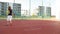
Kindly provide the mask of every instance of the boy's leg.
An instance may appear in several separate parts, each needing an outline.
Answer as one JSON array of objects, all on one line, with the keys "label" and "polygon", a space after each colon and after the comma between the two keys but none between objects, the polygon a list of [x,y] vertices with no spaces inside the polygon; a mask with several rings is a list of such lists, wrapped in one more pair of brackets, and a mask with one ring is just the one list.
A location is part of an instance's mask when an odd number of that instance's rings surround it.
[{"label": "boy's leg", "polygon": [[12,25],[12,16],[7,16],[7,25],[5,26]]},{"label": "boy's leg", "polygon": [[10,16],[10,23],[12,26],[12,16]]},{"label": "boy's leg", "polygon": [[6,23],[7,23],[6,26],[10,25],[9,24],[9,16],[7,16]]},{"label": "boy's leg", "polygon": [[9,24],[9,16],[7,16],[7,24]]},{"label": "boy's leg", "polygon": [[11,16],[10,18],[10,23],[12,23]]}]

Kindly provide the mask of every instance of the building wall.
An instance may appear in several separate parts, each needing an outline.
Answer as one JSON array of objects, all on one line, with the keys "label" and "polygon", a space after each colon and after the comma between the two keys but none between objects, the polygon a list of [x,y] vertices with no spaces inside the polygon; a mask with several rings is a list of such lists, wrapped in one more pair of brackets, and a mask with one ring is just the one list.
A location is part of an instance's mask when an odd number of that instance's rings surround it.
[{"label": "building wall", "polygon": [[51,7],[46,7],[46,16],[51,16]]},{"label": "building wall", "polygon": [[0,15],[5,16],[6,16],[7,7],[7,3],[6,2],[4,3],[5,2],[0,2]]},{"label": "building wall", "polygon": [[39,11],[38,15],[41,16],[45,15],[44,14],[44,6],[39,6]]},{"label": "building wall", "polygon": [[41,6],[39,6],[39,11],[38,15],[44,17],[51,17],[51,7]]},{"label": "building wall", "polygon": [[19,4],[13,3],[13,11],[15,14],[15,16],[21,16],[21,4]]},{"label": "building wall", "polygon": [[15,13],[15,16],[21,16],[21,4],[13,3],[1,2],[0,3],[0,15],[2,16],[6,16],[6,12],[8,8],[8,6],[12,6],[11,7],[14,15]]}]

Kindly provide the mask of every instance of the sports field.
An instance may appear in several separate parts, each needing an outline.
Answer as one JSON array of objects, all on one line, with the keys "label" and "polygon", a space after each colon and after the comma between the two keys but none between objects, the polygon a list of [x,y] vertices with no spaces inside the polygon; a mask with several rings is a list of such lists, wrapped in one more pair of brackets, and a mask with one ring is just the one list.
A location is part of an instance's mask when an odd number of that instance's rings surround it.
[{"label": "sports field", "polygon": [[48,20],[13,20],[13,21],[12,25],[10,25],[6,26],[6,20],[0,20],[0,34],[60,34],[60,21],[56,21]]}]

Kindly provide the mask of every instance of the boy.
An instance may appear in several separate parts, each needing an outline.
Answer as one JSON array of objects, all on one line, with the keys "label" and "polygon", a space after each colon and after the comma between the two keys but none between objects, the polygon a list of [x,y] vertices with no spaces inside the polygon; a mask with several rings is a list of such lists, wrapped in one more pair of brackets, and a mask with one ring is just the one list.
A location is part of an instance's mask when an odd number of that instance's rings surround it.
[{"label": "boy", "polygon": [[8,23],[12,24],[12,10],[10,6],[8,6],[7,17],[7,24],[10,24]]}]

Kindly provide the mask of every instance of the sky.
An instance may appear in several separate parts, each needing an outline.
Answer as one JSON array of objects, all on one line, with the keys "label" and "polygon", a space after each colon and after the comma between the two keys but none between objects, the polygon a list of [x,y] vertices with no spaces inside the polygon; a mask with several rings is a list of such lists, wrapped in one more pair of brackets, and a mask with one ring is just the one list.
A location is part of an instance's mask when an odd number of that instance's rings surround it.
[{"label": "sky", "polygon": [[[38,8],[38,6],[43,6],[41,5],[45,6],[49,6],[53,8],[52,9],[51,14],[54,15],[56,14],[55,9],[55,4],[56,0],[31,0],[31,11],[32,11],[36,8]],[[20,3],[22,8],[20,9],[25,10],[29,10],[29,0],[15,0],[15,3]],[[7,2],[14,3],[14,0],[0,0],[2,2]],[[43,4],[42,5],[42,3],[43,3]]]}]

